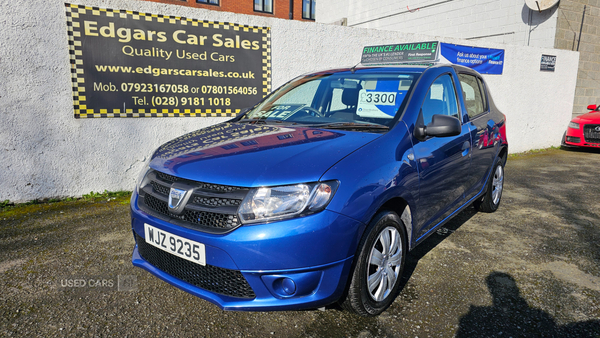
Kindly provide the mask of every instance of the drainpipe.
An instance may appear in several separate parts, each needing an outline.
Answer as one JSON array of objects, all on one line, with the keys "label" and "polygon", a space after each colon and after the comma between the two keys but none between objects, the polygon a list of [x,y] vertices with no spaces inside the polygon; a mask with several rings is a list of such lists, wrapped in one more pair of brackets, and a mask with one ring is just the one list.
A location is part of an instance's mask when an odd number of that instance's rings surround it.
[{"label": "drainpipe", "polygon": [[289,19],[292,20],[293,20],[293,1],[295,0],[290,0],[289,3]]},{"label": "drainpipe", "polygon": [[579,51],[580,42],[581,38],[582,30],[584,22],[585,15],[586,9],[587,6],[585,4],[584,7],[582,17],[580,29],[578,40],[577,47],[577,51]]}]

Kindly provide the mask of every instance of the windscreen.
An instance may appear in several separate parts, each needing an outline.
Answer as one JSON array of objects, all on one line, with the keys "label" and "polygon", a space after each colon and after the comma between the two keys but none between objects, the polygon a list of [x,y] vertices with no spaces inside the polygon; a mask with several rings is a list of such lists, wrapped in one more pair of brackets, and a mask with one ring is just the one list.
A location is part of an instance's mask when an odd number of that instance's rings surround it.
[{"label": "windscreen", "polygon": [[321,124],[344,123],[389,125],[396,115],[415,79],[416,74],[380,73],[361,74],[348,72],[341,74],[325,74],[303,77],[291,82],[277,90],[264,101],[253,109],[245,114],[243,120],[259,120],[307,124]]}]

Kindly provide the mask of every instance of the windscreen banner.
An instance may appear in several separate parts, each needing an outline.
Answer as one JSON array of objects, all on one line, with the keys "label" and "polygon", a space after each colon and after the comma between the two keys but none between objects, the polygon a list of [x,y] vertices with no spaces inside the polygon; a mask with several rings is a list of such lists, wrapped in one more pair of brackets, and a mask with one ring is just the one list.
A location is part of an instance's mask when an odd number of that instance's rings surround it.
[{"label": "windscreen banner", "polygon": [[440,47],[441,61],[464,66],[475,70],[482,74],[494,74],[499,75],[503,73],[504,57],[505,50],[499,49],[494,49],[459,45],[444,43],[440,43]]},{"label": "windscreen banner", "polygon": [[138,117],[233,117],[243,108],[253,106],[271,91],[271,61],[270,28],[220,22],[202,21],[186,18],[69,4],[65,4],[68,31],[75,118]]},{"label": "windscreen banner", "polygon": [[438,52],[438,41],[429,41],[427,42],[422,42],[395,44],[372,46],[367,46],[363,48],[361,60],[361,64],[385,64],[408,63],[418,63],[429,62],[437,60]]}]

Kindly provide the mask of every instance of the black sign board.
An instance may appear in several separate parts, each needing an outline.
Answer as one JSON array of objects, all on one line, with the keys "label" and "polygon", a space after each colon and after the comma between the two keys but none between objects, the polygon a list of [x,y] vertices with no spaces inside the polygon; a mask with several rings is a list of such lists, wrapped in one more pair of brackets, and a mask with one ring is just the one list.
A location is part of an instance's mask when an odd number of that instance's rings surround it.
[{"label": "black sign board", "polygon": [[540,68],[541,71],[549,71],[554,72],[555,70],[557,56],[548,55],[542,55],[541,59]]},{"label": "black sign board", "polygon": [[361,63],[364,64],[379,64],[402,63],[410,63],[431,62],[437,60],[439,43],[436,41],[431,41],[429,42],[424,42],[386,45],[374,46],[368,46],[363,48]]},{"label": "black sign board", "polygon": [[176,117],[187,116],[206,117],[210,116],[223,117],[235,116],[242,108],[254,105],[270,91],[271,79],[270,33],[269,28],[248,26],[219,22],[200,21],[192,19],[78,5],[65,4],[67,17],[71,63],[75,118],[114,117]]}]

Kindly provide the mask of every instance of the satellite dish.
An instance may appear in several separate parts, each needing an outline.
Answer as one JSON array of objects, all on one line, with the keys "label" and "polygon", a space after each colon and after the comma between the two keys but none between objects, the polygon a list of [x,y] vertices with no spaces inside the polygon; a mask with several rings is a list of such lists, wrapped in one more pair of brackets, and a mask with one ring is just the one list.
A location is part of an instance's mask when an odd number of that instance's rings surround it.
[{"label": "satellite dish", "polygon": [[525,2],[526,6],[530,8],[531,10],[535,10],[539,12],[550,8],[557,4],[560,0],[525,0]]}]

